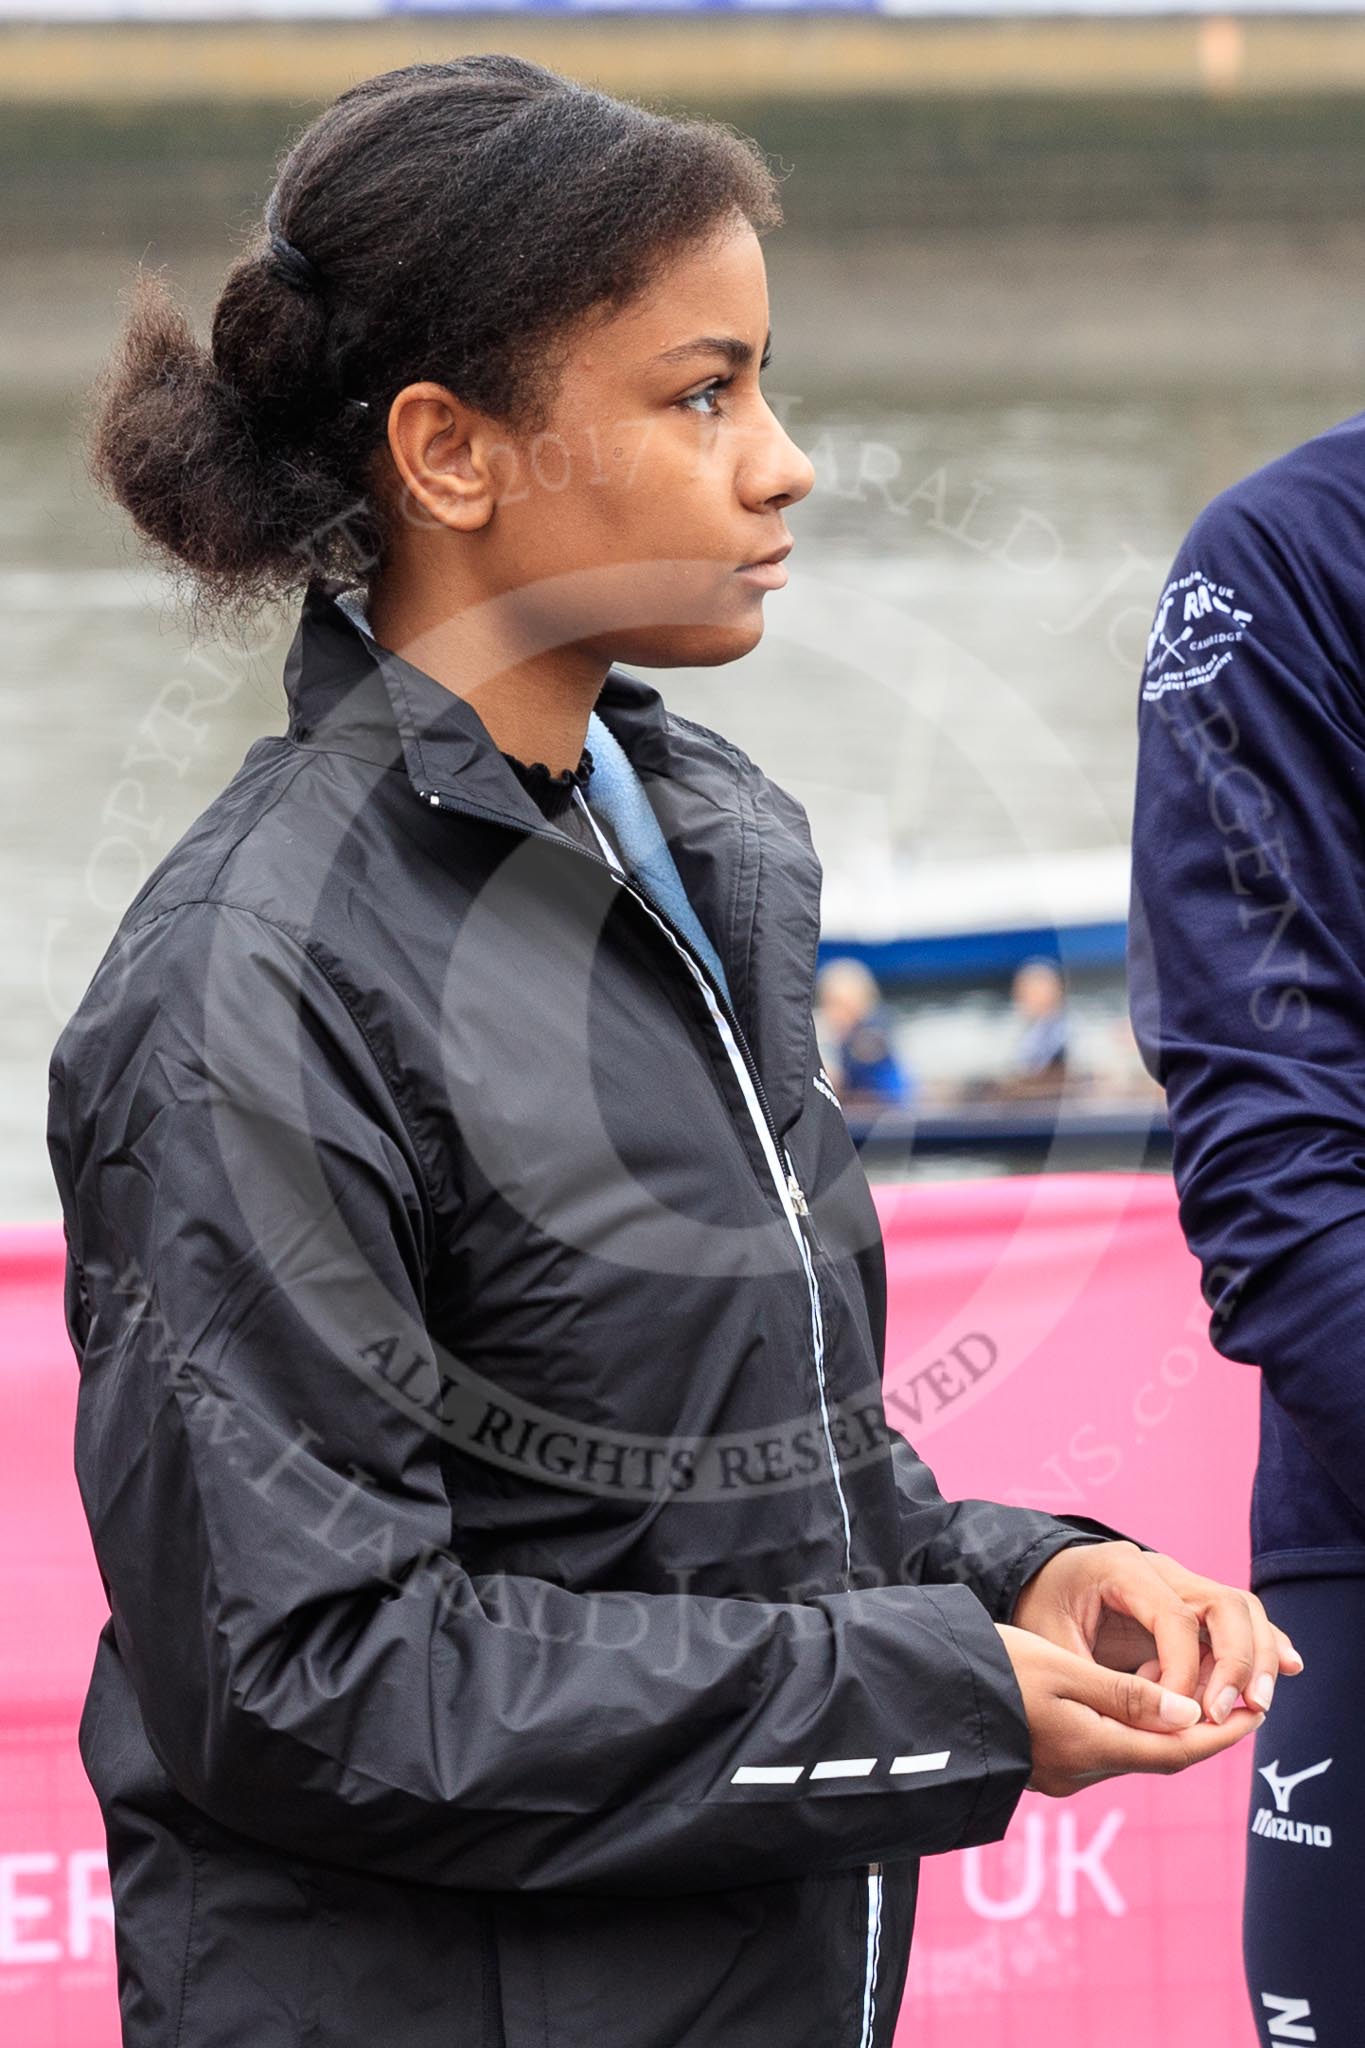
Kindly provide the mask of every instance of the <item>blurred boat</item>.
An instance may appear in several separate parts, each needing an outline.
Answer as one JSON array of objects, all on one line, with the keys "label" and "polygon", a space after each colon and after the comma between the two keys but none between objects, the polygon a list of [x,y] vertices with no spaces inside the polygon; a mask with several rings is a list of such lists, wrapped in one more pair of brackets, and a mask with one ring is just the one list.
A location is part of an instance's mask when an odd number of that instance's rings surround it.
[{"label": "blurred boat", "polygon": [[[911,1106],[845,1103],[845,1116],[870,1173],[906,1173],[937,1160],[953,1171],[1166,1167],[1171,1140],[1161,1094],[1142,1066],[1127,1023],[1124,969],[1130,882],[1129,851],[1118,847],[957,865],[921,863],[894,876],[827,879],[820,963],[851,956],[869,967],[902,1027],[902,1044],[920,1084]],[[990,1072],[1006,1073],[1004,1043],[1009,983],[1022,961],[1039,956],[1055,960],[1064,972],[1079,1043],[1062,1086],[1050,1092],[992,1093]]]},{"label": "blurred boat", "polygon": [[863,873],[842,883],[837,875],[827,878],[822,906],[821,961],[839,955],[862,959],[886,990],[987,980],[1011,973],[1020,960],[1035,952],[1055,955],[1067,973],[1122,972],[1130,885],[1130,861],[1126,846],[954,864],[918,863],[870,885]]}]

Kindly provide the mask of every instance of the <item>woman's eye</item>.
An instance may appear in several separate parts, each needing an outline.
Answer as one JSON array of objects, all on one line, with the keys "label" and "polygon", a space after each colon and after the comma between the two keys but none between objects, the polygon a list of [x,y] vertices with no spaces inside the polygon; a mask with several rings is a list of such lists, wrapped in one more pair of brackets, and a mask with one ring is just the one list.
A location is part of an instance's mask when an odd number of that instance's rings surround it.
[{"label": "woman's eye", "polygon": [[[729,378],[719,378],[714,380],[703,389],[679,401],[680,405],[690,408],[699,402],[718,398],[719,393],[733,381]],[[699,416],[711,418],[723,417],[723,409],[718,406],[716,410],[702,412]]]}]

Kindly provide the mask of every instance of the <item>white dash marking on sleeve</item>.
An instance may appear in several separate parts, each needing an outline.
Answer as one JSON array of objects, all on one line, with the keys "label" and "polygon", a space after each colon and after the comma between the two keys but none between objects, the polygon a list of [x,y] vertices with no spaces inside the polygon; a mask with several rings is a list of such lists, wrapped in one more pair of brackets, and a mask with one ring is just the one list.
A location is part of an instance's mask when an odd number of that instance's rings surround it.
[{"label": "white dash marking on sleeve", "polygon": [[945,1767],[951,1753],[948,1749],[940,1752],[902,1755],[893,1758],[890,1769],[893,1774],[920,1773],[939,1770]]},{"label": "white dash marking on sleeve", "polygon": [[857,1777],[868,1776],[874,1769],[878,1760],[874,1757],[823,1760],[812,1766],[811,1779]]},{"label": "white dash marking on sleeve", "polygon": [[794,1783],[801,1777],[804,1765],[788,1766],[743,1766],[737,1769],[730,1780],[731,1784],[782,1783]]}]

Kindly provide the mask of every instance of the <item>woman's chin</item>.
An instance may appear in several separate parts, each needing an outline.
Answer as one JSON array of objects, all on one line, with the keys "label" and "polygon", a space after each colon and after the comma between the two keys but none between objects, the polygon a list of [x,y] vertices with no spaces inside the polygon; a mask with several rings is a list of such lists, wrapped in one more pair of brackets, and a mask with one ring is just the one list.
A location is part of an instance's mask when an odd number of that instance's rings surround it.
[{"label": "woman's chin", "polygon": [[612,659],[624,665],[634,664],[649,667],[719,666],[741,658],[756,646],[763,636],[764,622],[760,602],[746,606],[744,616],[726,624],[712,623],[653,629],[634,629],[612,637]]}]

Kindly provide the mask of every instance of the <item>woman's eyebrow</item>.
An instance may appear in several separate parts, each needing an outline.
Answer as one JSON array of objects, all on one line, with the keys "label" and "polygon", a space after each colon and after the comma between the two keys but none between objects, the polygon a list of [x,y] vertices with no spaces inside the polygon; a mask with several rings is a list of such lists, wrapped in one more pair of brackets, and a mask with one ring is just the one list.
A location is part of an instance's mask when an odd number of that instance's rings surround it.
[{"label": "woman's eyebrow", "polygon": [[[708,353],[720,354],[734,367],[744,367],[752,361],[754,351],[751,344],[737,337],[701,336],[661,352],[653,359],[659,363],[676,363],[697,354]],[[768,354],[771,343],[770,330],[764,344],[764,356]]]}]

